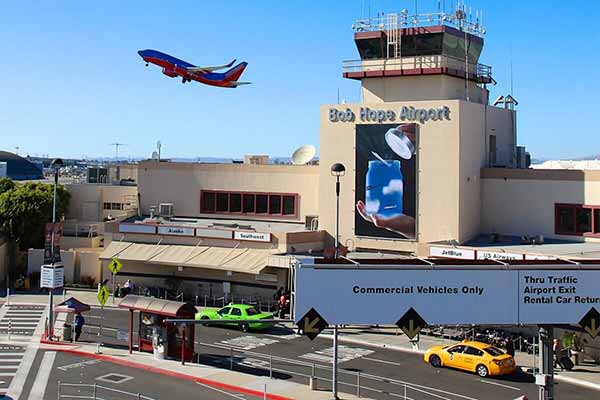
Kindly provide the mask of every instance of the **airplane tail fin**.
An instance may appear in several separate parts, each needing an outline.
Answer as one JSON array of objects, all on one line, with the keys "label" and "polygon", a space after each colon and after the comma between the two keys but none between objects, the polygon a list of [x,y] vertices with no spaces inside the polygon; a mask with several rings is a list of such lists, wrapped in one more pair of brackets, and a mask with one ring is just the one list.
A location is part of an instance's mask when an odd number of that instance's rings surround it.
[{"label": "airplane tail fin", "polygon": [[244,71],[248,64],[247,62],[242,62],[225,72],[225,80],[228,81],[234,81],[238,80]]}]

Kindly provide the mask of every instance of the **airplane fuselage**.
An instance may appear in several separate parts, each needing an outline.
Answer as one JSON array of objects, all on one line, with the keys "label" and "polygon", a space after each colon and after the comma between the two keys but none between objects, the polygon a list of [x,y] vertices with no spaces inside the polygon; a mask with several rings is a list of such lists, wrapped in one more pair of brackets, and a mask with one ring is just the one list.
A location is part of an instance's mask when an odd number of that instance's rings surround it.
[{"label": "airplane fuselage", "polygon": [[[238,76],[234,79],[226,73],[208,72],[192,72],[187,69],[196,67],[196,66],[165,53],[154,50],[144,50],[137,52],[147,64],[150,63],[158,66],[163,69],[163,74],[173,78],[178,76],[182,78],[182,82],[191,81],[196,81],[208,85],[220,87],[237,87],[235,82]],[[247,63],[242,63],[240,75]]]}]

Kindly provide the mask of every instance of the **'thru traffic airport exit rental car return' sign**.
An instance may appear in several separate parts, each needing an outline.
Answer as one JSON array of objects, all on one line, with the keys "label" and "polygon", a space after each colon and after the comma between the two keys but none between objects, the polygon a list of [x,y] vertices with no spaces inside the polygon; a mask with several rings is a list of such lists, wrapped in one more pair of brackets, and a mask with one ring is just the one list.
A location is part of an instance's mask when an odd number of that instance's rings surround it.
[{"label": "'thru traffic airport exit rental car return' sign", "polygon": [[389,324],[404,323],[408,328],[410,320],[403,321],[409,311],[414,314],[412,321],[419,319],[420,325],[490,324],[505,325],[528,324],[580,324],[592,336],[600,335],[600,292],[597,285],[600,280],[600,264],[594,266],[586,265],[584,269],[566,264],[562,266],[503,266],[485,265],[485,268],[465,265],[432,267],[416,266],[389,266],[317,265],[300,262],[296,269],[296,292],[295,315],[298,320],[312,308],[331,325],[366,324]]}]

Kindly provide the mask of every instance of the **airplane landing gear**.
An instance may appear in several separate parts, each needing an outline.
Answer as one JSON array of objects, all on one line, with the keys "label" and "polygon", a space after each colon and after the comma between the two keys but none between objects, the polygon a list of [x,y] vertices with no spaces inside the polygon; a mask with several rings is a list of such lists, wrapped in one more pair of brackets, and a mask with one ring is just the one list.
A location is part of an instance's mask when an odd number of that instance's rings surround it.
[{"label": "airplane landing gear", "polygon": [[148,67],[149,65],[149,63],[145,63],[145,66]]}]

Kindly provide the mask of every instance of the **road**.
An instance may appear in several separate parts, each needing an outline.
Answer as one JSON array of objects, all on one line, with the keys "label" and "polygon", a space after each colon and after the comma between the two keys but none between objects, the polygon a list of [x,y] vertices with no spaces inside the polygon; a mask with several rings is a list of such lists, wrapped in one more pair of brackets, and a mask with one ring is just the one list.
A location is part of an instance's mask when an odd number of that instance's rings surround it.
[{"label": "road", "polygon": [[[526,394],[530,399],[537,398],[537,388],[531,375],[522,373],[508,377],[483,379],[474,374],[448,369],[435,369],[423,362],[423,356],[366,346],[343,344],[340,348],[340,391],[356,393],[356,382],[360,379],[361,395],[378,399],[403,398],[406,385],[407,397],[416,400],[437,400],[512,399]],[[287,379],[307,384],[314,367],[319,389],[325,390],[329,389],[332,343],[330,339],[318,338],[312,342],[305,337],[296,335],[293,331],[282,328],[275,328],[263,333],[244,333],[232,328],[208,327],[196,326],[196,350],[200,355],[201,362],[223,368],[231,368],[230,348],[244,350],[255,354],[233,353],[234,369],[245,372],[265,375],[269,375],[269,363],[274,368],[274,378]],[[568,400],[588,400],[599,396],[598,392],[565,383],[556,383],[555,388],[557,398]],[[107,312],[106,325],[117,326],[126,331],[128,325],[126,312],[112,310]]]},{"label": "road", "polygon": [[[31,370],[37,372],[37,376],[28,379],[24,389],[22,398],[52,400],[58,400],[58,382],[82,385],[87,386],[61,386],[61,395],[89,396],[93,394],[93,384],[97,384],[96,394],[98,398],[111,399],[118,399],[137,398],[109,390],[106,388],[142,395],[142,399],[150,400],[167,399],[227,399],[248,400],[254,397],[204,385],[192,381],[170,377],[112,363],[58,352],[46,351],[39,351]],[[40,378],[45,372],[46,376]]]}]

